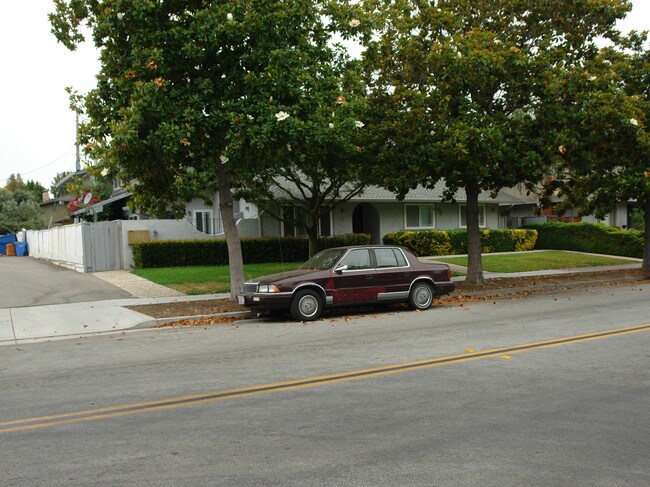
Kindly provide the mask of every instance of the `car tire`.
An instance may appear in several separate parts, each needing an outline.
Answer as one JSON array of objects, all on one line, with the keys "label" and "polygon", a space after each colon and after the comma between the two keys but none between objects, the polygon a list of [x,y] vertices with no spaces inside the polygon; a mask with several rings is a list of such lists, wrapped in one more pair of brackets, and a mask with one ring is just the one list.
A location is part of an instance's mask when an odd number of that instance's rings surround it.
[{"label": "car tire", "polygon": [[433,300],[434,292],[432,286],[425,282],[416,282],[413,286],[408,299],[408,303],[411,308],[415,310],[427,310],[431,305]]},{"label": "car tire", "polygon": [[290,308],[291,314],[295,320],[302,321],[312,321],[316,320],[321,316],[323,309],[322,299],[319,293],[313,290],[305,289],[307,290],[298,291],[292,299]]}]

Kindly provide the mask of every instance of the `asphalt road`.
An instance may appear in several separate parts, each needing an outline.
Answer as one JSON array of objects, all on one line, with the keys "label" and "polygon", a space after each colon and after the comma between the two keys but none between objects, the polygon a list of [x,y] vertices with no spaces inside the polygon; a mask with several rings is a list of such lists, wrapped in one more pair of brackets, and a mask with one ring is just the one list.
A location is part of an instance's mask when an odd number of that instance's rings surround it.
[{"label": "asphalt road", "polygon": [[650,325],[650,285],[596,288],[519,299],[470,303],[465,306],[435,307],[426,312],[396,312],[336,317],[310,324],[265,321],[191,329],[165,329],[0,348],[0,486],[56,485],[395,486],[650,486],[650,409]]}]

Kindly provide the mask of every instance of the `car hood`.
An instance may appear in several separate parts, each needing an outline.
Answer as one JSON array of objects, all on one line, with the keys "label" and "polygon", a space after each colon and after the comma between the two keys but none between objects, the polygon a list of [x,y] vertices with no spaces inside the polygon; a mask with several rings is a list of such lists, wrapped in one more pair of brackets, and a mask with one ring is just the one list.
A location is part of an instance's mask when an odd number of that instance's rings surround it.
[{"label": "car hood", "polygon": [[252,280],[249,282],[256,282],[264,284],[269,284],[276,283],[283,280],[302,276],[323,271],[319,270],[311,269],[295,269],[297,270],[290,271],[269,275],[263,276]]}]

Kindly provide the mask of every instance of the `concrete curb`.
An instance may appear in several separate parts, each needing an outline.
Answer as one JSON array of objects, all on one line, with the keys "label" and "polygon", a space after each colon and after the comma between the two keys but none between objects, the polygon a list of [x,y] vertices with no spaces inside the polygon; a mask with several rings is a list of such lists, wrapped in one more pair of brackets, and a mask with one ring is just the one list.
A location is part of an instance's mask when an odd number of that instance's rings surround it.
[{"label": "concrete curb", "polygon": [[157,325],[189,320],[189,321],[219,317],[247,318],[248,317],[255,318],[257,314],[247,311],[241,311],[237,312],[231,312],[202,315],[181,316],[161,318],[155,318],[143,322],[134,326],[130,329],[141,329],[152,328]]}]

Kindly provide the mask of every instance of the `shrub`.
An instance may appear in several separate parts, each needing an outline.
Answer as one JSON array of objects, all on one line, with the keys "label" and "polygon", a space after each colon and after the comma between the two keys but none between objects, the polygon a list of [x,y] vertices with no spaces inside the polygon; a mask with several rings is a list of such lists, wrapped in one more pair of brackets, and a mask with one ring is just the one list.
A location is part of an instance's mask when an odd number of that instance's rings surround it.
[{"label": "shrub", "polygon": [[[467,232],[463,230],[431,230],[418,232],[410,231],[398,232],[385,235],[383,240],[386,245],[400,245],[410,249],[418,256],[433,255],[451,255],[467,253]],[[481,232],[482,252],[486,253],[497,252],[533,250],[538,235],[535,230],[520,230],[485,230]]]},{"label": "shrub", "polygon": [[388,245],[398,245],[406,247],[413,251],[417,255],[448,255],[454,253],[454,244],[448,232],[439,230],[431,230],[429,231],[408,231],[392,233],[384,236],[383,242]]},{"label": "shrub", "polygon": [[644,238],[642,232],[635,230],[622,231],[616,228],[601,224],[548,222],[550,223],[525,225],[525,228],[537,230],[539,235],[535,248],[540,249],[552,249],[569,250],[641,258],[643,254]]},{"label": "shrub", "polygon": [[[135,268],[170,267],[200,265],[228,265],[228,253],[225,239],[213,240],[173,240],[140,242],[132,245]],[[274,238],[266,237],[264,238],[243,238],[241,241],[244,263],[253,263],[305,261],[308,257],[308,242],[307,238],[293,237]],[[367,245],[370,240],[370,236],[366,234],[349,234],[329,237],[319,237],[318,242],[318,250],[334,247],[350,245]]]}]

